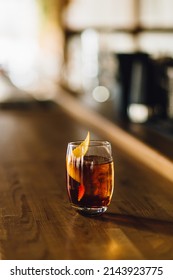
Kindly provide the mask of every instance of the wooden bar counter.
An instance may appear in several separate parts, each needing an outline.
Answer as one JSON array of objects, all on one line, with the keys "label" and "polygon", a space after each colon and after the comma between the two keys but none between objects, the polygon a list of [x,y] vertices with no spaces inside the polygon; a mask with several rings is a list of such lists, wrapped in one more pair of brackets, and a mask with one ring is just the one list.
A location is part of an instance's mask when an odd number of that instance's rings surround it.
[{"label": "wooden bar counter", "polygon": [[132,157],[113,143],[112,147],[115,165],[115,187],[112,202],[106,213],[101,216],[89,218],[79,214],[72,209],[69,203],[66,190],[65,157],[67,142],[75,140],[84,139],[88,130],[90,130],[92,139],[102,139],[111,140],[109,136],[78,120],[74,118],[58,105],[46,106],[36,106],[23,110],[10,109],[0,110],[0,259],[4,260],[53,259],[106,259],[173,259],[173,182]]}]

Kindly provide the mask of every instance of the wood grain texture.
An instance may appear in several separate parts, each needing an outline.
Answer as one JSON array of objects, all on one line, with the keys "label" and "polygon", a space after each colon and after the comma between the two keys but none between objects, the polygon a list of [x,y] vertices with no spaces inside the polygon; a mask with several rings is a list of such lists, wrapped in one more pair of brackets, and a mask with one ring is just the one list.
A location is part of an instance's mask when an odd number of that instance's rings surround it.
[{"label": "wood grain texture", "polygon": [[91,133],[91,138],[96,139],[103,137],[103,133],[99,134],[89,125],[83,125],[72,118],[59,107],[54,107],[46,109],[36,109],[21,111],[0,111],[0,243],[0,259],[118,259],[173,259],[173,188],[172,183],[120,150],[117,146],[113,144],[113,153],[115,165],[115,189],[111,205],[105,214],[96,218],[90,218],[82,216],[72,210],[67,197],[65,171],[65,157],[67,142],[84,138],[89,129]]}]

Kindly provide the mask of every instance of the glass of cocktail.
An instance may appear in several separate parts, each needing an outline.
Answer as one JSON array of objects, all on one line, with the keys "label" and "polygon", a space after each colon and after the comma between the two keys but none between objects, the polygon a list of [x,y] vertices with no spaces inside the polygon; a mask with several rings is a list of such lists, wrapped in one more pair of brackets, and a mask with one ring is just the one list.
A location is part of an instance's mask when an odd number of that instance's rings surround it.
[{"label": "glass of cocktail", "polygon": [[72,142],[68,143],[66,158],[67,180],[67,186],[68,194],[72,207],[76,209],[79,212],[86,215],[96,215],[104,213],[110,203],[113,192],[114,184],[114,168],[112,154],[111,149],[111,145],[108,141],[90,140],[89,132],[87,136],[84,141],[80,141]]}]

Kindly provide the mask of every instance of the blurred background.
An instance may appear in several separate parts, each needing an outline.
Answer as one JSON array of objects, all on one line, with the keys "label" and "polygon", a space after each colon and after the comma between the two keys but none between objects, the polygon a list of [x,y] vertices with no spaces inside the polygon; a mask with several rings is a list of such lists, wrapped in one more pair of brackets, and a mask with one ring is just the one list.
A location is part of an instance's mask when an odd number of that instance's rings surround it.
[{"label": "blurred background", "polygon": [[122,120],[133,123],[148,124],[152,127],[160,129],[172,138],[173,132],[173,19],[172,15],[173,1],[165,0],[80,0],[0,0],[0,105],[18,102],[22,103],[47,100],[53,100],[58,93],[59,87],[63,87],[87,106],[94,109],[113,121]]},{"label": "blurred background", "polygon": [[[29,101],[33,97],[39,100],[47,99],[51,98],[55,90],[55,85],[59,79],[63,61],[64,36],[61,19],[63,8],[66,5],[67,1],[51,0],[8,0],[6,1],[0,0],[0,69],[1,73],[0,80],[0,102]],[[33,93],[31,95],[27,93]]]}]

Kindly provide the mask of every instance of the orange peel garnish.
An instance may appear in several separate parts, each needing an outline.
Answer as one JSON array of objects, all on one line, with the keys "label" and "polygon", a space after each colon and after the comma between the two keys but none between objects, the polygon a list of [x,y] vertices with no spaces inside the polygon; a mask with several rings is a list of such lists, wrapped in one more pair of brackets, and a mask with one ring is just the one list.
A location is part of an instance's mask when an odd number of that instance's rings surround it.
[{"label": "orange peel garnish", "polygon": [[84,195],[85,191],[85,189],[84,185],[81,184],[78,188],[78,201],[80,201]]},{"label": "orange peel garnish", "polygon": [[90,138],[90,134],[89,131],[84,141],[72,151],[73,155],[78,158],[79,157],[81,157],[85,155],[88,149]]},{"label": "orange peel garnish", "polygon": [[90,140],[90,134],[89,131],[84,141],[73,150],[72,149],[72,154],[70,155],[69,156],[66,160],[67,171],[70,177],[71,177],[75,180],[80,183],[83,183],[81,182],[80,181],[80,177],[79,170],[76,166],[77,160],[83,157],[87,152]]}]

